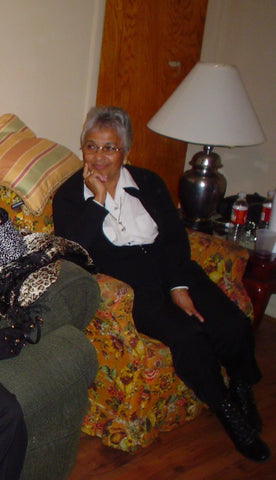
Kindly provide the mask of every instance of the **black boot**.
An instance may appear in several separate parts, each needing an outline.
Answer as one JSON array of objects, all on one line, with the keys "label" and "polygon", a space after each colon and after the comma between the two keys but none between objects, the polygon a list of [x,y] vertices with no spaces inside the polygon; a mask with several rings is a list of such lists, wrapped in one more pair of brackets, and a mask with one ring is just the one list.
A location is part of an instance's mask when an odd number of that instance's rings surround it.
[{"label": "black boot", "polygon": [[226,398],[220,405],[215,413],[239,452],[247,458],[253,461],[261,463],[266,461],[270,456],[270,451],[268,447],[260,438],[254,430],[249,426],[236,406],[229,398]]},{"label": "black boot", "polygon": [[247,421],[249,425],[259,433],[262,431],[262,420],[256,406],[252,390],[250,386],[244,382],[240,381],[241,382],[232,382],[230,386],[230,390],[231,398],[237,405],[240,409],[242,414]]}]

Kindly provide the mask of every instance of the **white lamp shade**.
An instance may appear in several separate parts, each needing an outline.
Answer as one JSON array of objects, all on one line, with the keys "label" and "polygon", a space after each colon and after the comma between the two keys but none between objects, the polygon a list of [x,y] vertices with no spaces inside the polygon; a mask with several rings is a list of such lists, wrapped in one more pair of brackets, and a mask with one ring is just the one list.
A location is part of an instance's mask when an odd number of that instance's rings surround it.
[{"label": "white lamp shade", "polygon": [[236,67],[231,65],[198,62],[195,66],[160,109],[149,122],[147,126],[152,130],[163,135],[195,144],[230,147],[255,145],[264,142],[265,137],[257,117]]}]

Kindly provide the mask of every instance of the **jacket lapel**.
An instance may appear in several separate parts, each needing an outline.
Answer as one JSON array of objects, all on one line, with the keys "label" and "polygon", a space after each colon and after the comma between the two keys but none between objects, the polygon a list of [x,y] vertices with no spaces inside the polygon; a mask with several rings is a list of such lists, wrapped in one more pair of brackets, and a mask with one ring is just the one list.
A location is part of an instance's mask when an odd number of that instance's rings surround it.
[{"label": "jacket lapel", "polygon": [[[148,198],[148,196],[141,190],[143,189],[138,189],[134,187],[124,187],[124,190],[130,195],[139,199],[144,207],[156,223],[158,223],[158,216],[156,210],[152,204],[152,199]],[[137,181],[137,186],[138,184],[140,188],[140,186]]]}]

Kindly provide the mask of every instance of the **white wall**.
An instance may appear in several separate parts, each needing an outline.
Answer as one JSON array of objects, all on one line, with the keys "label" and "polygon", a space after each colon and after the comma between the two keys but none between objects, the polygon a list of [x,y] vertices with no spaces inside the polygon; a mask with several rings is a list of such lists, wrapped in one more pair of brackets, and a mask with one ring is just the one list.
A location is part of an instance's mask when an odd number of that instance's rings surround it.
[{"label": "white wall", "polygon": [[[105,0],[1,0],[0,31],[1,59],[0,94],[0,114],[10,112],[18,114],[37,134],[63,143],[77,153],[79,152],[79,135],[81,126],[88,108],[95,103]],[[276,34],[276,0],[209,0],[202,52],[202,60],[237,64],[259,117],[267,138],[267,142],[260,146],[231,149],[216,149],[221,155],[224,166],[222,170],[228,181],[226,195],[230,195],[242,190],[264,194],[270,189],[276,187],[276,164],[274,148],[274,138],[276,127],[275,107],[276,103],[276,64],[275,60]],[[185,169],[189,168],[188,162],[198,147],[189,145]]]},{"label": "white wall", "polygon": [[[276,157],[275,153],[276,107],[276,0],[209,0],[207,14],[201,58],[202,61],[233,64],[237,66],[241,75],[266,136],[266,142],[260,146],[237,148],[232,149],[220,148],[214,150],[221,155],[223,166],[222,172],[227,180],[227,186],[226,195],[232,195],[243,189],[249,193],[257,192],[263,195],[270,189],[276,188]],[[185,169],[191,168],[188,163],[194,153],[199,150],[198,146],[189,146],[186,160]]]},{"label": "white wall", "polygon": [[79,154],[79,137],[82,123],[90,106],[95,103],[97,84],[105,0],[1,0],[0,21],[1,66],[0,85],[0,115],[8,112],[17,114],[37,135],[57,141],[72,149],[75,153]]},{"label": "white wall", "polygon": [[[276,165],[275,144],[276,122],[276,0],[209,0],[202,48],[201,61],[233,64],[237,66],[241,75],[266,136],[266,142],[259,146],[229,149],[219,148],[214,150],[221,155],[224,167],[220,170],[225,176],[227,180],[227,186],[226,195],[232,195],[241,190],[251,193],[257,192],[264,196],[268,190],[276,188]],[[276,295],[272,295],[266,313],[276,318]],[[191,168],[188,163],[194,153],[199,150],[198,146],[189,145],[186,158],[185,169]]]}]

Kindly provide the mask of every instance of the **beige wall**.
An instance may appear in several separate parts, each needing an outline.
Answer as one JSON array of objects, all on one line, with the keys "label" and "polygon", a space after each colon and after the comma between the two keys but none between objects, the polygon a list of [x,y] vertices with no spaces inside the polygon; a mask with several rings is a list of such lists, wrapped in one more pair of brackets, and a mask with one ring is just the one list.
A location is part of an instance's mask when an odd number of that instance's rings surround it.
[{"label": "beige wall", "polygon": [[[257,192],[263,195],[270,189],[276,188],[276,165],[275,144],[276,122],[276,16],[276,0],[209,0],[203,43],[201,61],[235,64],[238,68],[266,135],[266,142],[260,146],[229,149],[216,148],[216,152],[220,154],[224,166],[221,171],[227,179],[227,188],[226,195],[232,195],[243,189],[249,193]],[[272,295],[266,313],[276,317],[276,295]],[[188,162],[194,153],[198,151],[198,146],[189,146],[187,154],[185,169],[190,168]]]},{"label": "beige wall", "polygon": [[71,148],[75,153],[79,153],[79,136],[84,117],[89,107],[95,102],[105,0],[1,0],[0,29],[1,63],[0,88],[0,115],[8,112],[17,114],[37,135],[55,140]]},{"label": "beige wall", "polygon": [[[224,167],[221,171],[227,179],[227,188],[226,195],[232,195],[243,189],[249,193],[257,192],[263,195],[270,189],[276,188],[276,168],[275,143],[276,121],[276,58],[275,54],[276,46],[276,0],[209,0],[203,43],[201,59],[203,61],[233,64],[237,66],[266,135],[266,142],[259,146],[229,149],[223,148],[215,149],[221,156]],[[194,152],[198,151],[198,146],[189,146],[185,169],[190,168],[188,162]]]},{"label": "beige wall", "polygon": [[[1,59],[0,94],[0,114],[10,112],[18,114],[38,135],[48,137],[66,145],[78,153],[80,127],[88,108],[95,102],[105,0],[1,0],[0,31]],[[274,138],[276,127],[275,107],[276,103],[276,65],[275,58],[276,36],[276,0],[209,0],[202,52],[202,60],[237,64],[268,139],[262,146],[228,149],[216,149],[221,154],[224,166],[222,170],[228,180],[227,195],[233,194],[240,190],[265,194],[267,190],[276,187],[276,163],[274,149]],[[199,149],[195,146],[189,146],[185,169],[189,168],[188,164],[193,152]]]}]

